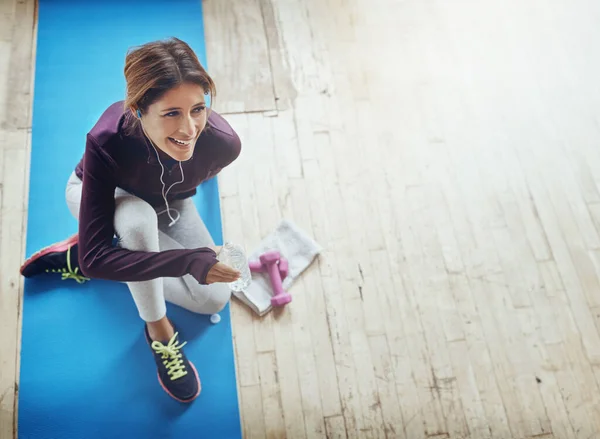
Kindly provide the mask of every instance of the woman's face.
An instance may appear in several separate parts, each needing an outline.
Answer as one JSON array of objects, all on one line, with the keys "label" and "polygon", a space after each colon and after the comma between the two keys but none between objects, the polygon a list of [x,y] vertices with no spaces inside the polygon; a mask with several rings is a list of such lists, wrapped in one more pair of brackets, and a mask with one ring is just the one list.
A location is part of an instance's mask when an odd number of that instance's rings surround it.
[{"label": "woman's face", "polygon": [[204,90],[200,85],[189,83],[184,83],[166,92],[160,99],[149,106],[146,113],[142,114],[141,122],[145,132],[159,149],[174,159],[180,161],[189,160],[192,156],[196,140],[205,127],[207,120],[207,115]]}]

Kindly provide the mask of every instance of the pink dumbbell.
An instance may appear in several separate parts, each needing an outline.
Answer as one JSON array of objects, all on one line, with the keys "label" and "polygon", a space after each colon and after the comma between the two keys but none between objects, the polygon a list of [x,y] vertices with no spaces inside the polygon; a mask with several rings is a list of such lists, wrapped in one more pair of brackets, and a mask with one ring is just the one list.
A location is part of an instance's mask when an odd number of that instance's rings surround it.
[{"label": "pink dumbbell", "polygon": [[[285,278],[286,278],[288,274],[289,268],[288,262],[286,258],[280,256],[280,258],[277,263],[282,283]],[[267,268],[259,261],[249,261],[249,267],[252,272],[257,272],[262,273],[267,271]]]},{"label": "pink dumbbell", "polygon": [[290,294],[283,290],[279,264],[281,259],[279,251],[270,251],[260,255],[260,261],[265,268],[269,275],[272,287],[275,294],[271,299],[271,304],[274,306],[282,306],[292,301],[292,297]]}]

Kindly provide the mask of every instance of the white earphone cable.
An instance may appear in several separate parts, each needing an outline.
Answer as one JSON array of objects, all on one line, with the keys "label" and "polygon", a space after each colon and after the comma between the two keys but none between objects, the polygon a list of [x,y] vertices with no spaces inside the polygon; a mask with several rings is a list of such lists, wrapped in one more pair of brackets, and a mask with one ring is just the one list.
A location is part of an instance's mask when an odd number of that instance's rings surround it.
[{"label": "white earphone cable", "polygon": [[[157,156],[157,160],[158,160],[161,167],[161,175],[160,180],[162,184],[162,195],[166,206],[165,210],[158,212],[159,216],[166,212],[169,217],[171,221],[169,227],[173,226],[180,218],[180,212],[173,208],[170,208],[167,200],[167,196],[170,190],[177,184],[183,183],[185,178],[184,177],[181,161],[178,161],[181,173],[182,180],[173,183],[165,192],[165,184],[163,179],[164,173],[164,166],[161,161],[157,150],[153,143],[151,142]],[[170,211],[172,210],[176,211],[177,216],[175,219],[172,217]]]},{"label": "white earphone cable", "polygon": [[[142,124],[140,122],[143,131],[146,137],[150,142],[155,152],[158,161],[161,167],[161,173],[160,180],[162,184],[162,196],[166,206],[166,209],[159,212],[156,214],[159,215],[164,214],[166,212],[169,217],[171,221],[169,227],[173,226],[180,218],[180,214],[178,210],[170,207],[167,198],[169,191],[177,184],[183,183],[185,179],[182,166],[181,161],[178,161],[182,177],[181,181],[175,182],[165,191],[165,183],[163,179],[165,170],[161,160],[157,149],[153,142],[147,134]],[[171,210],[175,211],[177,215],[175,219],[171,216]]]}]

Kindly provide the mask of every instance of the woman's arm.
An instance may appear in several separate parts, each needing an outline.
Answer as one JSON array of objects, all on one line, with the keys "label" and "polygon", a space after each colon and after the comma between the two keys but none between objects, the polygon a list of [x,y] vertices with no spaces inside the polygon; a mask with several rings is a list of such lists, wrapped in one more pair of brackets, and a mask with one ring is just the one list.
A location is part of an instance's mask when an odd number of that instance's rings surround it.
[{"label": "woman's arm", "polygon": [[115,201],[114,196],[116,185],[114,176],[115,165],[107,155],[103,153],[92,136],[88,136],[88,140],[84,157],[82,197],[79,218],[79,262],[82,273],[88,277],[120,281],[143,281],[161,277],[179,277],[190,273],[199,283],[206,284],[208,271],[218,262],[214,250],[207,248],[172,250],[157,252],[134,251],[114,246],[112,243],[115,232],[114,227]]}]

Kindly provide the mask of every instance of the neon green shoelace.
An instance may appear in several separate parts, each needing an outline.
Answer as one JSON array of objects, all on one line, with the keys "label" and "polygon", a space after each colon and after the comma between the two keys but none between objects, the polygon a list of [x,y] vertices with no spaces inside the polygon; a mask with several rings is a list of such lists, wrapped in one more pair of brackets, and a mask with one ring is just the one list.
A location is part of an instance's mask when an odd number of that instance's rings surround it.
[{"label": "neon green shoelace", "polygon": [[51,270],[47,269],[46,272],[61,273],[62,275],[62,280],[72,279],[81,284],[85,282],[91,280],[79,273],[79,267],[76,267],[74,271],[71,266],[71,247],[69,246],[67,253],[67,268],[58,269],[53,269]]},{"label": "neon green shoelace", "polygon": [[178,334],[177,331],[166,346],[157,341],[153,341],[151,346],[154,351],[162,355],[163,363],[167,369],[172,381],[187,375],[180,350],[187,342],[180,344],[176,343],[176,339]]}]

